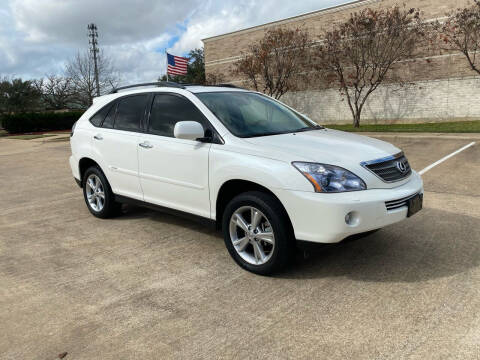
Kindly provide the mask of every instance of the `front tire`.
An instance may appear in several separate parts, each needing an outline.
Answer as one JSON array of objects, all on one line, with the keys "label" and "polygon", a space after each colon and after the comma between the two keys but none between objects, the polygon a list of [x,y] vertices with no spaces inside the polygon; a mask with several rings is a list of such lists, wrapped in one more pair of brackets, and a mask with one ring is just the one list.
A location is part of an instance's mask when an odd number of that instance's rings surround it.
[{"label": "front tire", "polygon": [[112,217],[120,213],[121,204],[115,202],[114,195],[106,178],[102,171],[96,166],[92,166],[85,171],[82,183],[84,198],[90,212],[95,216],[99,218],[107,218]]},{"label": "front tire", "polygon": [[233,259],[243,268],[256,274],[267,275],[281,270],[288,264],[295,251],[293,233],[288,217],[283,207],[275,197],[266,193],[255,191],[250,191],[239,195],[232,199],[225,209],[222,220],[222,229],[226,246]]}]

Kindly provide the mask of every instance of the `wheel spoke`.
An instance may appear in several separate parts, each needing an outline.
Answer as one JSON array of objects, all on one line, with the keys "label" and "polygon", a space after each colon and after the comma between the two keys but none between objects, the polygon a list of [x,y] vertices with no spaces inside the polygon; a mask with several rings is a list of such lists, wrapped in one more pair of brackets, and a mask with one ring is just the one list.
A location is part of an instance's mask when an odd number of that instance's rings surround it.
[{"label": "wheel spoke", "polygon": [[96,201],[97,210],[101,210],[101,202],[100,197],[99,199],[97,196]]},{"label": "wheel spoke", "polygon": [[265,254],[262,248],[258,242],[253,242],[254,254],[257,263],[263,262],[265,257]]},{"label": "wheel spoke", "polygon": [[98,178],[98,177],[95,176],[94,178],[95,184],[95,188],[93,189],[98,190],[99,184],[100,186],[100,182]]},{"label": "wheel spoke", "polygon": [[261,232],[257,234],[256,233],[256,238],[265,242],[270,243],[268,244],[272,244],[274,243],[273,234],[272,232]]},{"label": "wheel spoke", "polygon": [[89,178],[87,182],[88,186],[93,190],[95,189],[95,184],[93,179],[91,178]]},{"label": "wheel spoke", "polygon": [[248,236],[247,238],[246,236],[242,238],[234,241],[232,242],[233,244],[239,252],[244,251],[246,246],[248,245],[249,241]]},{"label": "wheel spoke", "polygon": [[256,229],[259,225],[262,218],[262,216],[259,211],[254,208],[251,208],[251,225],[253,229]]},{"label": "wheel spoke", "polygon": [[99,193],[98,191],[96,195],[102,199],[105,199],[105,196],[103,191],[100,191]]},{"label": "wheel spoke", "polygon": [[235,224],[243,230],[243,231],[248,232],[248,225],[243,217],[239,214],[235,214],[235,221],[234,219]]}]

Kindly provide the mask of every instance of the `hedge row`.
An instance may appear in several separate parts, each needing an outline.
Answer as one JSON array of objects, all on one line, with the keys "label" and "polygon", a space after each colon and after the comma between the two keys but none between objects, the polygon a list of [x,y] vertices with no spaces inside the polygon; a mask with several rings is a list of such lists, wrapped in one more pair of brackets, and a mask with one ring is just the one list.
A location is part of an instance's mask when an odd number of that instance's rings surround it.
[{"label": "hedge row", "polygon": [[2,127],[10,133],[21,133],[45,131],[60,130],[66,130],[71,129],[74,123],[79,119],[83,112],[81,111],[67,111],[69,112],[49,113],[28,113],[4,114],[1,119]]}]

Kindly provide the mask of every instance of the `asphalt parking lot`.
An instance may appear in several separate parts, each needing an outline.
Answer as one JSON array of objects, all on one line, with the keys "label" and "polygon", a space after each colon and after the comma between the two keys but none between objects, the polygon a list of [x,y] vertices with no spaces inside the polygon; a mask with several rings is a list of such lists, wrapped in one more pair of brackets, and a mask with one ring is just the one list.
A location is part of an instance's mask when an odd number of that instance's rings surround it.
[{"label": "asphalt parking lot", "polygon": [[480,353],[480,136],[442,136],[374,135],[402,147],[414,169],[419,170],[472,141],[478,143],[423,174],[425,193],[425,209],[403,222],[385,228],[363,239],[316,247],[305,254],[299,252],[293,265],[288,271],[274,277],[260,277],[242,270],[230,259],[220,234],[195,222],[135,207],[127,207],[123,216],[110,220],[95,219],[87,210],[80,190],[73,181],[67,160],[70,153],[68,141],[56,141],[0,139],[0,359],[56,359],[60,353],[67,352],[66,359],[215,359],[219,358],[254,359],[375,359],[479,359]]}]

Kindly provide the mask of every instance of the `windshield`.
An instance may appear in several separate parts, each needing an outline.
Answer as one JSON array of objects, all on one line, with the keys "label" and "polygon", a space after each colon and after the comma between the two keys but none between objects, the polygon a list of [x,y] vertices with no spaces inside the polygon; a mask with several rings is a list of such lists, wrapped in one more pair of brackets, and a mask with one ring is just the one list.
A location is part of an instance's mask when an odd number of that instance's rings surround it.
[{"label": "windshield", "polygon": [[235,136],[242,137],[250,137],[271,135],[318,129],[322,127],[312,121],[274,100],[266,96],[251,92],[212,92],[208,93],[196,93],[197,97],[202,101]]}]

